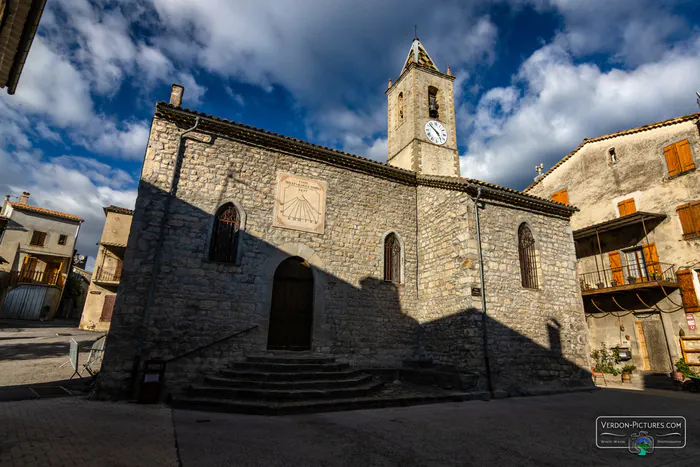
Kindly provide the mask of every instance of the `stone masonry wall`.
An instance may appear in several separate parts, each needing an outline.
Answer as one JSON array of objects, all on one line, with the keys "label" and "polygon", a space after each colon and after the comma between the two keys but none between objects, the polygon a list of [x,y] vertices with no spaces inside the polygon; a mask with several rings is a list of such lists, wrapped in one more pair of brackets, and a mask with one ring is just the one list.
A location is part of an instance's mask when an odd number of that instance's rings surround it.
[{"label": "stone masonry wall", "polygon": [[[194,135],[186,139],[177,194],[171,204],[162,249],[162,259],[143,344],[145,358],[169,358],[257,324],[259,328],[196,356],[177,365],[189,367],[178,372],[207,371],[245,353],[265,352],[273,277],[276,267],[286,257],[299,255],[311,263],[314,274],[314,314],[312,351],[363,365],[399,365],[415,343],[415,321],[409,316],[416,307],[415,187],[239,143],[227,139]],[[156,117],[153,122],[124,267],[103,369],[102,386],[110,393],[119,388],[131,369],[148,290],[159,226],[173,165],[179,130],[172,123]],[[277,173],[291,173],[328,183],[325,233],[321,235],[271,226]],[[244,210],[246,219],[242,242],[241,265],[211,263],[207,257],[209,234],[217,207],[231,200]],[[404,241],[405,282],[397,286],[383,281],[383,236],[393,230]]]}]

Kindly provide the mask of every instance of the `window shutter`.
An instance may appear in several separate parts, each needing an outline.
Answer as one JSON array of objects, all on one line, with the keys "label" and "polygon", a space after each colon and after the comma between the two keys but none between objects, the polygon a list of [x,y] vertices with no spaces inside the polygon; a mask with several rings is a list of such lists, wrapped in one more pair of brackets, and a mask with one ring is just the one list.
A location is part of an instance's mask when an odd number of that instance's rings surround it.
[{"label": "window shutter", "polygon": [[634,198],[629,198],[631,199],[624,200],[618,203],[618,207],[621,218],[625,216],[637,212]]},{"label": "window shutter", "polygon": [[680,173],[685,172],[694,169],[695,165],[690,147],[689,141],[690,140],[686,139],[677,143],[676,144],[676,151],[678,155],[680,168]]},{"label": "window shutter", "polygon": [[610,265],[612,272],[612,278],[616,283],[618,285],[624,285],[624,278],[621,260],[619,251],[609,252],[609,259]]},{"label": "window shutter", "polygon": [[552,200],[556,202],[559,202],[565,204],[569,204],[568,194],[567,189],[564,189],[552,194]]},{"label": "window shutter", "polygon": [[664,148],[664,153],[666,160],[669,176],[673,176],[677,175],[681,173],[680,164],[675,144],[673,144]]},{"label": "window shutter", "polygon": [[680,219],[683,232],[683,238],[690,238],[698,234],[696,226],[700,226],[700,202],[695,203],[688,203],[675,208],[678,214]]},{"label": "window shutter", "polygon": [[104,302],[101,316],[99,321],[111,321],[114,307],[115,303],[116,295],[106,295],[104,298]]},{"label": "window shutter", "polygon": [[676,274],[678,279],[684,308],[686,313],[695,313],[700,312],[700,307],[693,282],[693,270],[678,270]]},{"label": "window shutter", "polygon": [[647,265],[647,269],[649,273],[663,274],[662,272],[655,243],[650,243],[643,246],[645,260]]}]

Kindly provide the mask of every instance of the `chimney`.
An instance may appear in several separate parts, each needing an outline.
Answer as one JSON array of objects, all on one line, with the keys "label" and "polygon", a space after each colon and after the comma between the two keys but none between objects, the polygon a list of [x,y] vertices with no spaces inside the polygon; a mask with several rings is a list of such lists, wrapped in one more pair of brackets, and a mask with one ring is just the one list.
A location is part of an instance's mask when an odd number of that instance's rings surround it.
[{"label": "chimney", "polygon": [[451,68],[449,65],[447,68],[447,73],[445,73],[449,76],[453,75],[451,73]]},{"label": "chimney", "polygon": [[182,103],[182,98],[184,91],[184,87],[177,84],[172,85],[169,104],[175,106],[180,107]]},{"label": "chimney", "polygon": [[23,191],[19,199],[19,204],[27,205],[27,199],[29,198],[30,194],[29,192]]}]

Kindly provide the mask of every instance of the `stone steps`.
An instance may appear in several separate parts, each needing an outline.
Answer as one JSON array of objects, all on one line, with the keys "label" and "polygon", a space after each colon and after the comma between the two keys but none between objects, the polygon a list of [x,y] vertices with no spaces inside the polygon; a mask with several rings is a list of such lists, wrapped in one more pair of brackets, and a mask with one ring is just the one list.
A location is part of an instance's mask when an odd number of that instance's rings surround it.
[{"label": "stone steps", "polygon": [[345,387],[341,387],[322,389],[301,389],[283,388],[279,389],[257,388],[234,388],[218,386],[192,386],[190,394],[194,398],[250,399],[272,401],[334,399],[365,396],[382,387],[384,383],[380,381],[370,381],[359,383],[350,384]]},{"label": "stone steps", "polygon": [[171,406],[180,409],[264,415],[285,415],[326,412],[397,407],[416,405],[474,400],[489,400],[488,392],[473,392],[432,396],[408,396],[398,397],[389,395],[384,397],[378,395],[365,397],[345,398],[326,400],[312,400],[277,402],[228,399],[196,397],[172,399]]},{"label": "stone steps", "polygon": [[186,396],[174,398],[174,406],[196,408],[208,410],[218,407],[228,411],[244,413],[265,413],[278,404],[293,404],[312,407],[323,407],[323,401],[334,401],[353,400],[370,396],[378,391],[385,384],[369,374],[356,370],[351,370],[348,363],[337,363],[334,358],[296,355],[284,356],[250,356],[244,361],[232,363],[228,369],[220,370],[218,374],[205,376],[203,383],[191,386]]},{"label": "stone steps", "polygon": [[331,372],[306,371],[302,372],[297,371],[281,372],[260,371],[252,370],[228,370],[224,369],[219,371],[219,375],[223,377],[240,380],[257,381],[273,381],[286,382],[315,380],[346,379],[363,373],[359,370],[348,369]]},{"label": "stone steps", "polygon": [[[214,376],[209,376],[205,377],[205,385],[234,388],[253,389],[290,389],[294,390],[303,389],[329,389],[364,383],[372,380],[372,375],[352,371],[346,378],[345,373],[339,375],[332,373],[321,373],[317,374],[319,379],[281,381],[262,379],[233,378]],[[329,380],[328,376],[334,376]]]},{"label": "stone steps", "polygon": [[229,367],[234,370],[251,370],[272,373],[314,372],[335,372],[349,368],[349,363],[289,363],[254,361],[246,361],[242,362],[234,362]]}]

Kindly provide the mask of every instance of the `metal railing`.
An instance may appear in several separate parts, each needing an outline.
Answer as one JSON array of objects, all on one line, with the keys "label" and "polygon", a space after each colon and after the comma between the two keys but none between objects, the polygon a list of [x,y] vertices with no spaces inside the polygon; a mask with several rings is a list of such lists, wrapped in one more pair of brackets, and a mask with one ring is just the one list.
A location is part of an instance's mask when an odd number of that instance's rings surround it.
[{"label": "metal railing", "polygon": [[28,270],[23,270],[18,272],[17,271],[10,273],[9,285],[14,286],[21,283],[42,284],[51,286],[64,287],[64,276],[58,270],[54,271]]},{"label": "metal railing", "polygon": [[174,361],[191,355],[200,351],[204,350],[217,344],[249,332],[259,327],[258,325],[254,325],[254,326],[219,339],[179,355],[166,360],[166,364]]},{"label": "metal railing", "polygon": [[121,278],[121,269],[114,272],[110,271],[105,271],[102,267],[97,267],[93,276],[93,281],[98,282],[119,282]]},{"label": "metal railing", "polygon": [[601,289],[620,287],[639,283],[658,282],[677,282],[674,265],[657,262],[650,263],[641,269],[634,267],[631,268],[627,265],[621,267],[605,269],[580,274],[580,283],[582,292]]}]

